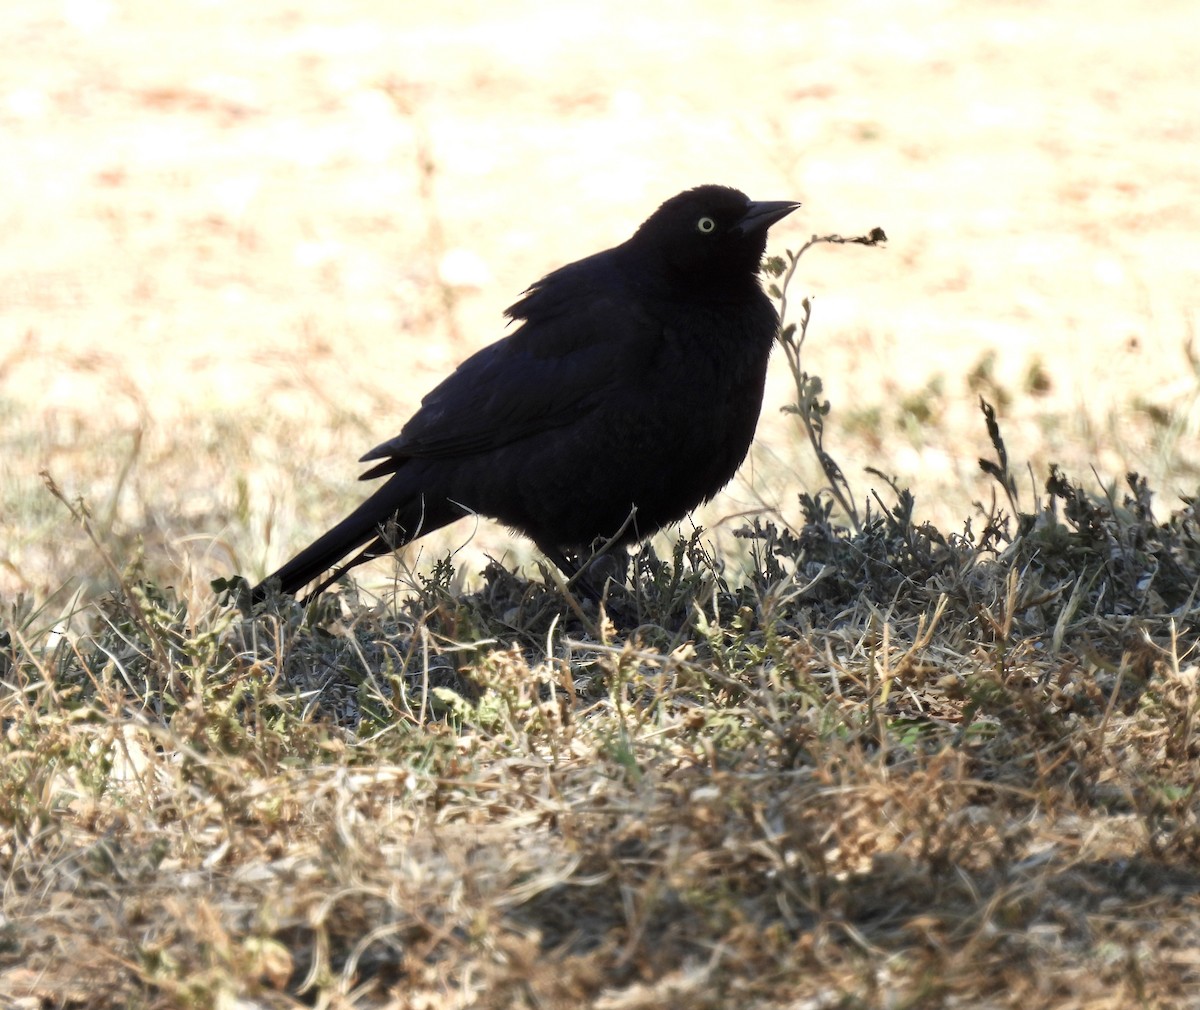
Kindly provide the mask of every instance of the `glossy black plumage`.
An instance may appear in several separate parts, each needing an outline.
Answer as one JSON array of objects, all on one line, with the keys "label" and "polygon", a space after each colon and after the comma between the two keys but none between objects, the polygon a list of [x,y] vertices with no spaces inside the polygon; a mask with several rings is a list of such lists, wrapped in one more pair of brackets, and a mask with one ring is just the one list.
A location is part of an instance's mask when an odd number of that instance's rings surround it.
[{"label": "glossy black plumage", "polygon": [[362,478],[388,478],[360,507],[252,590],[261,599],[271,578],[291,594],[328,573],[317,593],[347,569],[471,513],[492,517],[528,536],[565,571],[572,572],[570,556],[618,533],[636,505],[636,514],[617,542],[630,544],[681,518],[727,484],[748,451],[759,415],[767,364],[779,318],[757,279],[769,227],[800,205],[792,202],[755,203],[728,187],[702,186],[667,200],[624,244],[560,268],[537,282],[505,313],[519,325],[512,333],[470,357],[428,395],[398,436],[367,452],[362,461],[377,461]]}]

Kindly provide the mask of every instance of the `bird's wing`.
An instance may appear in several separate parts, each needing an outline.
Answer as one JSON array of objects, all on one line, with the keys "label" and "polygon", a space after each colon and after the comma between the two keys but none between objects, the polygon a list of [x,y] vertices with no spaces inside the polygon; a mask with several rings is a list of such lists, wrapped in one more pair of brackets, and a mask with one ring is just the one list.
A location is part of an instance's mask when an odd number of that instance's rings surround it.
[{"label": "bird's wing", "polygon": [[635,380],[656,354],[660,328],[627,298],[594,294],[568,305],[555,305],[555,310],[532,314],[514,333],[476,353],[425,397],[420,408],[397,436],[368,452],[362,460],[386,460],[363,475],[364,479],[393,471],[402,459],[462,457],[486,452],[547,430],[573,423],[593,410],[617,386]]}]

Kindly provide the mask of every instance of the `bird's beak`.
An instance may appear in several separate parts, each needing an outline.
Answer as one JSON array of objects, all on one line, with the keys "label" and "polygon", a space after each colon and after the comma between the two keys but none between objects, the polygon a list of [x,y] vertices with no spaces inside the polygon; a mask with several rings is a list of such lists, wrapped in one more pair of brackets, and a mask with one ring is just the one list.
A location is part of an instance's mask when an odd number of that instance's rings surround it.
[{"label": "bird's beak", "polygon": [[800,202],[784,201],[759,201],[750,203],[743,215],[732,228],[733,233],[744,235],[758,231],[766,231],[769,227],[801,206]]}]

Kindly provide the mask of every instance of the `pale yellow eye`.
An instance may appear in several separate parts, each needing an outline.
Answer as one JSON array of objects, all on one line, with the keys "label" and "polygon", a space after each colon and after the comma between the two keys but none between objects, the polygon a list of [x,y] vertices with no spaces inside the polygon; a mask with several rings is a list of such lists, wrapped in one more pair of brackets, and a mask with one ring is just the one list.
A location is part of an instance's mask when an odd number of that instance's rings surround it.
[{"label": "pale yellow eye", "polygon": [[699,219],[697,223],[697,227],[700,232],[706,234],[713,232],[716,227],[716,222],[711,217],[705,216]]}]

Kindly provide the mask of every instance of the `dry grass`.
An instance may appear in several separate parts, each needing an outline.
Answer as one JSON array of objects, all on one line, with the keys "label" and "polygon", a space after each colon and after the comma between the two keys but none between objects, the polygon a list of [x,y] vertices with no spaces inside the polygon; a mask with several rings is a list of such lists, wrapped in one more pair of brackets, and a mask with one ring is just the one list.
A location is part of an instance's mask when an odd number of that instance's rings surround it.
[{"label": "dry grass", "polygon": [[[524,0],[491,11],[455,4],[162,4],[76,0],[55,9],[14,3],[0,14],[0,121],[6,203],[0,257],[0,540],[0,1005],[18,1007],[713,1007],[1112,1010],[1200,1006],[1200,659],[1200,521],[1196,513],[1200,387],[1195,347],[1197,120],[1191,5],[883,6],[865,2],[680,8],[610,0],[585,14]],[[704,535],[658,538],[604,612],[562,596],[530,550],[487,524],[453,531],[305,611],[282,599],[249,618],[209,589],[212,577],[260,576],[361,494],[351,460],[397,428],[424,390],[469,350],[499,335],[499,309],[544,270],[619,239],[665,195],[705,180],[805,202],[806,233],[886,228],[889,249],[817,248],[798,275],[812,325],[779,354],[756,451],[735,488],[696,516]]]},{"label": "dry grass", "polygon": [[851,537],[815,516],[796,536],[760,527],[755,534],[757,576],[729,583],[697,541],[681,543],[669,562],[643,555],[637,592],[578,620],[555,592],[493,567],[478,594],[452,592],[450,570],[392,602],[330,596],[310,616],[285,599],[252,619],[215,606],[198,615],[143,584],[125,582],[88,633],[48,631],[44,614],[7,627],[3,721],[4,996],[16,1006],[164,1006],[593,1006],[932,1007],[1189,1007],[1200,993],[1200,806],[1196,793],[1200,528],[1192,512],[1161,526],[1061,487],[1070,520],[1043,511],[993,523],[981,542],[947,541],[896,514]]},{"label": "dry grass", "polygon": [[[1001,492],[976,535],[916,524],[907,491],[886,511],[853,506],[854,488],[823,448],[825,408],[801,359],[806,326],[780,335],[797,380],[798,412],[854,519],[855,533],[834,524],[832,498],[801,496],[806,521],[794,530],[756,520],[740,530],[744,572],[727,575],[700,532],[677,542],[669,560],[647,547],[636,559],[632,589],[614,589],[600,609],[492,563],[469,594],[447,558],[425,575],[397,568],[398,592],[372,600],[352,585],[305,608],[279,597],[251,616],[211,600],[198,609],[107,556],[85,511],[74,509],[116,584],[96,605],[58,612],[17,604],[4,624],[3,860],[7,871],[0,995],[24,1006],[567,1006],[955,1007],[1189,1007],[1200,994],[1200,808],[1194,771],[1200,754],[1200,521],[1193,502],[1159,523],[1144,479],[1131,474],[1123,500],[1091,496],[1052,468],[1043,493],[1024,506],[993,409],[982,404],[995,458],[980,461]],[[246,586],[232,581],[221,593],[227,604]]]},{"label": "dry grass", "polygon": [[[1041,473],[1051,461],[1111,485],[1136,468],[1171,502],[1196,486],[1200,401],[1186,349],[1195,329],[1198,110],[1192,94],[1191,0],[1169,0],[1148,11],[1109,1],[1086,12],[1071,4],[883,8],[872,2],[767,3],[749,11],[705,3],[688,22],[673,6],[611,0],[575,15],[529,0],[482,12],[474,5],[319,0],[295,11],[280,3],[73,0],[60,6],[13,2],[0,11],[0,118],[5,138],[0,338],[0,593],[47,595],[70,576],[88,580],[99,571],[87,544],[43,487],[40,470],[92,504],[118,558],[142,539],[149,572],[164,585],[270,571],[359,496],[354,459],[397,430],[429,387],[467,353],[501,335],[501,310],[544,271],[622,239],[663,197],[704,180],[735,184],[757,198],[797,198],[806,206],[775,233],[775,252],[813,234],[884,227],[892,241],[887,255],[811,255],[800,278],[821,332],[809,353],[837,410],[835,450],[851,478],[873,465],[916,491],[921,516],[950,529],[979,496],[976,395],[997,404],[1014,450]],[[709,529],[731,512],[767,507],[796,522],[795,491],[820,475],[776,408],[791,397],[786,371],[775,368],[755,455],[735,488],[698,518]],[[529,558],[504,532],[485,526],[441,538],[431,556],[468,541],[472,572],[487,553]]]}]

